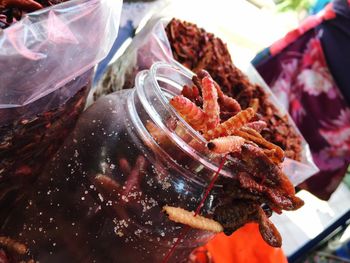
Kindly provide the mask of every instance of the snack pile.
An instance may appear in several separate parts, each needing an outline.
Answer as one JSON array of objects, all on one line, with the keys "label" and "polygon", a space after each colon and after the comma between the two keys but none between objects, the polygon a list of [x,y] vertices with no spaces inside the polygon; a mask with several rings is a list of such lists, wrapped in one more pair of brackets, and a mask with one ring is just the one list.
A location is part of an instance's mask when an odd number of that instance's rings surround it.
[{"label": "snack pile", "polygon": [[[251,83],[247,77],[233,63],[227,47],[221,39],[189,22],[184,22],[177,19],[172,19],[166,27],[166,32],[170,43],[174,58],[183,65],[198,74],[204,68],[220,86],[224,94],[238,101],[242,108],[245,109],[256,104],[257,113],[261,115],[261,119],[266,122],[267,126],[261,130],[261,134],[265,139],[281,147],[285,152],[286,157],[299,161],[301,160],[301,153],[302,149],[300,136],[288,121],[287,116],[280,114],[277,108],[268,100],[268,96],[264,91],[261,86]],[[223,110],[222,115],[222,119],[227,119]]]},{"label": "snack pile", "polygon": [[[282,242],[279,232],[269,219],[273,211],[279,213],[283,210],[295,210],[303,206],[303,201],[295,196],[295,191],[292,184],[281,169],[281,164],[284,158],[284,152],[280,147],[268,141],[260,134],[261,130],[269,126],[256,114],[257,106],[254,102],[251,107],[242,110],[240,105],[235,99],[224,94],[220,87],[205,70],[200,70],[197,76],[192,77],[193,87],[183,86],[182,95],[171,98],[170,103],[189,125],[205,137],[209,141],[207,145],[210,150],[218,154],[228,155],[226,166],[230,167],[233,178],[220,178],[219,182],[223,185],[220,204],[215,208],[213,219],[220,224],[208,221],[208,230],[213,230],[212,226],[215,226],[213,231],[218,232],[221,228],[227,236],[249,222],[257,222],[263,239],[271,246],[280,247]],[[166,206],[164,209],[171,220],[202,229],[206,221],[201,217],[194,218],[191,213]],[[219,116],[224,116],[224,120]]]}]

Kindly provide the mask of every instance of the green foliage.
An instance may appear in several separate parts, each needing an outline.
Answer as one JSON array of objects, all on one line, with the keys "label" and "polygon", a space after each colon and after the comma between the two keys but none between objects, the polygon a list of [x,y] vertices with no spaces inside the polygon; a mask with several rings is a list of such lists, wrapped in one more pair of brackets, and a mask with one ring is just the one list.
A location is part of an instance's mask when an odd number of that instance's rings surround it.
[{"label": "green foliage", "polygon": [[315,1],[313,0],[275,0],[276,3],[279,11],[294,11],[299,12],[304,10],[308,10],[312,5]]}]

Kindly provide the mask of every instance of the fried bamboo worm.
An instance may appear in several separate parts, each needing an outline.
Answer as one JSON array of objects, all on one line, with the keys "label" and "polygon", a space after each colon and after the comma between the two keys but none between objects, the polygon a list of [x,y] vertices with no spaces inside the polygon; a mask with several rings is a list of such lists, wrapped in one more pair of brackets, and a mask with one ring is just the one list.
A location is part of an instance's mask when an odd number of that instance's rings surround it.
[{"label": "fried bamboo worm", "polygon": [[187,86],[189,85],[184,85],[183,89],[181,93],[181,95],[182,95],[187,98],[194,102],[195,102],[196,105],[201,105],[202,103],[202,97],[201,99],[199,88],[195,85],[194,85],[191,87]]},{"label": "fried bamboo worm", "polygon": [[121,194],[128,195],[130,191],[134,188],[139,188],[140,179],[141,173],[142,175],[146,167],[146,158],[140,155],[137,159],[135,163],[135,165],[132,169],[128,177],[127,178],[126,183],[123,188],[123,190]]},{"label": "fried bamboo worm", "polygon": [[259,106],[259,100],[258,98],[255,98],[251,99],[249,107],[251,107],[256,111],[254,112],[258,112]]},{"label": "fried bamboo worm", "polygon": [[207,120],[206,118],[207,125],[206,129],[208,130],[212,129],[217,126],[220,122],[220,108],[218,102],[218,95],[212,79],[208,77],[206,77],[202,79],[202,86],[203,106],[203,110],[206,114]]},{"label": "fried bamboo worm", "polygon": [[0,236],[0,245],[21,255],[25,254],[28,250],[28,249],[25,245],[10,238],[11,237]]},{"label": "fried bamboo worm", "polygon": [[[237,100],[224,94],[219,85],[214,81],[213,82],[218,94],[219,104],[225,108],[225,109],[234,113],[241,111],[241,107]],[[211,78],[209,73],[205,70],[201,70],[198,74],[198,76],[193,76],[192,80],[195,85],[202,90],[202,86],[201,84],[200,79],[204,79],[205,77],[209,77]]]},{"label": "fried bamboo worm", "polygon": [[[225,136],[233,135],[233,133],[244,125],[249,122],[252,117],[254,116],[255,112],[252,108],[247,108],[247,109],[240,112],[226,121],[220,124],[215,128],[206,132],[203,136],[207,139],[212,139],[220,137]],[[237,134],[235,134],[239,136],[241,135]]]},{"label": "fried bamboo worm", "polygon": [[170,142],[168,138],[164,132],[157,126],[152,122],[147,122],[146,124],[146,128],[154,139],[158,144],[165,144]]},{"label": "fried bamboo worm", "polygon": [[244,143],[245,141],[242,137],[236,136],[225,136],[227,137],[222,137],[211,140],[207,145],[208,148],[215,153],[224,154],[231,152],[239,152],[241,151],[241,147]]},{"label": "fried bamboo worm", "polygon": [[196,130],[201,131],[205,131],[206,129],[206,114],[198,107],[192,102],[188,99],[183,96],[176,96],[176,97],[171,98],[170,103],[181,116]]},{"label": "fried bamboo worm", "polygon": [[259,134],[260,137],[253,135],[244,131],[239,130],[235,130],[234,133],[236,135],[251,141],[257,144],[265,147],[268,149],[272,149],[276,151],[276,157],[278,158],[279,162],[282,162],[284,158],[284,153],[282,149],[278,146],[274,144],[269,142],[265,139]]},{"label": "fried bamboo worm", "polygon": [[96,187],[102,194],[106,199],[106,197],[110,198],[113,196],[117,196],[121,189],[120,185],[114,180],[109,177],[105,175],[99,174],[97,174],[94,178],[93,180]]},{"label": "fried bamboo worm", "polygon": [[177,207],[167,206],[167,205],[163,207],[163,211],[168,215],[169,219],[177,223],[179,223],[187,225],[193,228],[218,233],[223,231],[223,228],[221,224],[214,220],[199,215],[195,216],[195,214],[193,211],[191,212],[181,208]]},{"label": "fried bamboo worm", "polygon": [[131,168],[128,161],[124,158],[120,158],[122,159],[119,159],[119,165],[121,170],[124,174],[125,175],[129,174],[131,172]]}]

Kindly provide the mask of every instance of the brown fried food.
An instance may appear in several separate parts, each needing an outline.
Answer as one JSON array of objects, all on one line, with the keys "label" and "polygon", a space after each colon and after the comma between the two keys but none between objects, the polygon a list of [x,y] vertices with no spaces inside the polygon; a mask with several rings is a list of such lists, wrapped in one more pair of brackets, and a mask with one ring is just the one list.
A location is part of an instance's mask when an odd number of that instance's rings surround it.
[{"label": "brown fried food", "polygon": [[[221,89],[219,85],[214,81],[214,84],[218,94],[218,101],[220,105],[220,109],[226,111],[228,111],[234,114],[235,114],[242,110],[241,106],[238,102],[238,101],[231,97],[226,95]],[[195,85],[200,89],[202,89],[201,80],[202,80],[206,77],[210,77],[211,78],[210,74],[206,71],[204,70],[200,70],[192,79]]]},{"label": "brown fried food", "polygon": [[25,245],[10,238],[11,237],[0,236],[0,246],[4,247],[8,249],[21,255],[25,254],[28,250],[28,249]]},{"label": "brown fried food", "polygon": [[258,98],[254,98],[252,99],[251,100],[249,106],[250,107],[251,107],[256,111],[254,112],[258,112],[259,106],[259,100]]},{"label": "brown fried food", "polygon": [[264,129],[268,126],[267,125],[265,121],[257,120],[259,121],[254,121],[246,124],[245,126],[250,128],[258,132],[259,133]]},{"label": "brown fried food", "polygon": [[208,131],[203,136],[207,139],[212,139],[224,136],[228,136],[233,134],[233,133],[251,120],[255,113],[253,109],[251,108],[247,108],[246,110],[242,110],[237,114],[232,117],[228,120],[220,124],[213,129]]},{"label": "brown fried food", "polygon": [[279,232],[273,223],[270,221],[265,212],[261,207],[258,207],[258,218],[259,230],[261,234],[261,235],[265,241],[266,242],[273,247],[281,247],[282,245],[282,238]]},{"label": "brown fried food", "polygon": [[[276,150],[275,151],[275,157],[280,161],[278,162],[282,162],[284,158],[284,151],[278,146],[274,144],[269,142],[265,139],[259,134],[257,135],[240,130],[236,130],[235,132],[234,130],[234,134],[244,138],[247,140],[251,141],[268,149]],[[253,130],[251,129],[251,131],[255,131]]]},{"label": "brown fried food", "polygon": [[220,122],[220,108],[218,102],[218,94],[213,81],[211,77],[209,76],[202,79],[202,88],[203,106],[203,110],[206,114],[206,126],[207,130],[209,130],[215,128]]},{"label": "brown fried food", "polygon": [[195,215],[195,213],[186,210],[178,207],[173,207],[167,205],[163,207],[163,211],[168,215],[169,219],[177,223],[179,223],[187,225],[193,228],[199,229],[212,232],[218,233],[223,231],[223,228],[220,223],[217,222],[211,219],[203,217],[204,216]]},{"label": "brown fried food", "polygon": [[294,195],[295,191],[294,187],[286,175],[282,172],[281,168],[274,163],[264,154],[263,150],[255,146],[248,144],[244,144],[242,147],[242,159],[246,165],[246,170],[250,174],[256,177],[264,178],[265,181],[270,183],[271,186],[277,185],[283,189],[289,195]]},{"label": "brown fried food", "polygon": [[218,207],[215,212],[214,219],[221,223],[224,228],[224,233],[227,235],[231,235],[235,231],[246,224],[254,222],[259,224],[259,230],[264,240],[270,245],[274,247],[280,247],[282,244],[282,240],[280,234],[276,228],[268,218],[263,209],[259,205],[259,204],[253,201],[241,200],[233,200],[232,204],[228,204]]},{"label": "brown fried food", "polygon": [[[290,125],[286,115],[282,115],[274,105],[270,101],[265,91],[258,85],[251,83],[245,74],[234,65],[231,57],[226,45],[217,37],[192,23],[174,19],[166,26],[166,31],[172,50],[174,58],[186,67],[190,69],[199,75],[203,77],[203,69],[207,71],[221,88],[225,95],[238,101],[243,110],[244,109],[255,103],[255,99],[259,99],[258,112],[262,117],[262,120],[266,122],[269,128],[265,130],[262,134],[265,139],[279,146],[285,151],[286,157],[300,161],[302,149],[301,142],[301,138],[295,128]],[[228,115],[221,115],[221,119],[226,120]],[[223,108],[224,111],[229,112],[230,110]],[[218,91],[219,100],[220,105],[220,94]]]},{"label": "brown fried food", "polygon": [[208,148],[212,151],[216,153],[222,154],[226,154],[232,152],[236,152],[236,153],[241,151],[241,147],[244,143],[246,141],[242,138],[238,136],[225,136],[227,137],[222,137],[211,140],[207,145]]},{"label": "brown fried food", "polygon": [[256,182],[249,174],[242,172],[238,174],[238,179],[242,188],[252,192],[252,194],[257,193],[262,194],[265,198],[266,204],[271,204],[275,207],[281,210],[285,210],[289,211],[296,210],[304,204],[302,200],[295,196],[286,194],[283,190],[276,187],[267,186],[261,183]]},{"label": "brown fried food", "polygon": [[191,101],[185,97],[181,96],[176,96],[176,97],[171,98],[170,103],[178,112],[195,130],[204,131],[206,130],[206,115],[202,109],[201,109],[197,106]]},{"label": "brown fried food", "polygon": [[[197,127],[197,131],[202,132],[204,137],[211,140],[206,146],[213,152],[227,155],[231,157],[225,166],[232,170],[233,178],[222,180],[223,186],[220,200],[214,212],[214,217],[224,228],[224,232],[228,235],[247,223],[252,222],[258,223],[260,232],[264,240],[270,245],[276,247],[281,246],[281,237],[276,228],[268,218],[273,211],[280,213],[284,210],[296,210],[304,204],[302,200],[295,196],[295,188],[283,172],[280,165],[284,157],[284,152],[280,147],[266,140],[259,132],[268,128],[265,121],[261,121],[256,113],[259,107],[259,99],[251,99],[249,108],[233,112],[239,108],[228,104],[234,101],[224,95],[220,88],[211,78],[208,72],[201,70],[198,75],[193,77],[194,87],[200,91],[193,94],[193,89],[185,86],[182,94],[187,96],[188,101],[192,102],[191,107],[197,110],[201,110],[195,103],[195,99],[199,101],[201,90],[204,117],[201,125],[207,128],[201,129]],[[189,225],[193,227],[201,228],[201,223],[194,224],[195,214],[179,208],[173,208],[165,207],[168,213],[175,213],[175,217],[170,216],[171,220]],[[177,108],[183,111],[187,107],[185,102],[181,104],[177,96],[178,103]],[[223,121],[219,123],[220,119],[223,114],[227,115]],[[224,98],[218,105],[219,97]],[[239,94],[249,94],[243,91]]]}]

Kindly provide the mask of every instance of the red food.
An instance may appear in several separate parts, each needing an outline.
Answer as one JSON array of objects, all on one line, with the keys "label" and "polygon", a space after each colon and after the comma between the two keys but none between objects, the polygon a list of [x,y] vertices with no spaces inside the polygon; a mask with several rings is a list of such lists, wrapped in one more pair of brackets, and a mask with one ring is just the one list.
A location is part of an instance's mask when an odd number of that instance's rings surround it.
[{"label": "red food", "polygon": [[207,131],[207,132],[204,136],[208,139],[216,138],[224,136],[233,135],[234,131],[240,128],[244,125],[249,122],[250,119],[252,119],[255,113],[253,109],[252,108],[248,108],[245,110],[241,111],[237,114],[232,117],[228,120],[215,127],[214,129]]},{"label": "red food", "polygon": [[206,114],[206,126],[207,130],[210,130],[217,126],[220,122],[220,110],[218,102],[218,96],[217,91],[214,85],[213,80],[209,77],[204,77],[202,80],[202,86],[203,106],[203,110]]},{"label": "red food", "polygon": [[177,96],[172,99],[171,99],[170,103],[178,112],[194,129],[202,131],[206,130],[206,123],[205,121],[206,117],[205,113],[192,102],[188,99],[182,96]]},{"label": "red food", "polygon": [[216,153],[224,154],[232,152],[240,152],[241,150],[241,146],[245,143],[244,139],[238,136],[229,136],[225,137],[221,137],[216,139],[211,140],[208,144],[208,148],[212,151]]},{"label": "red food", "polygon": [[225,97],[237,100],[242,108],[253,107],[261,115],[261,119],[268,124],[268,128],[262,132],[262,136],[267,140],[281,147],[285,152],[285,156],[300,162],[302,148],[300,135],[290,124],[286,115],[281,114],[275,106],[269,101],[268,96],[261,87],[250,82],[248,78],[233,64],[232,59],[226,45],[220,39],[191,23],[174,19],[169,22],[166,28],[167,35],[171,46],[174,58],[183,65],[198,74],[199,78],[204,78],[203,69],[210,73],[211,77],[218,83],[222,90],[225,98],[218,92],[222,120],[228,119],[227,115],[231,112],[237,113],[233,101],[227,103]]},{"label": "red food", "polygon": [[[206,138],[211,140],[207,145],[210,150],[218,154],[231,155],[232,159],[227,165],[232,169],[233,178],[220,179],[223,186],[222,199],[214,212],[214,217],[224,228],[224,232],[228,235],[249,222],[255,222],[259,224],[259,230],[264,240],[270,245],[276,247],[281,246],[282,241],[279,232],[268,218],[273,211],[280,213],[284,210],[295,210],[303,206],[303,201],[295,196],[295,189],[287,177],[282,171],[280,165],[284,157],[284,151],[278,146],[266,140],[259,132],[267,128],[266,122],[257,119],[256,112],[259,107],[259,99],[253,99],[250,107],[244,110],[237,110],[241,107],[234,106],[234,102],[223,95],[220,87],[214,82],[206,71],[200,71],[199,75],[193,77],[193,81],[199,92],[194,95],[193,90],[185,86],[182,94],[188,96],[187,100],[182,96],[176,96],[170,102],[181,115]],[[202,95],[203,111],[195,104],[194,100],[200,101]],[[220,121],[219,115],[227,115],[227,120]],[[200,121],[197,116],[201,116],[200,125],[192,123]]]}]

